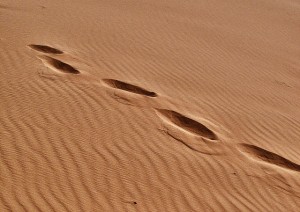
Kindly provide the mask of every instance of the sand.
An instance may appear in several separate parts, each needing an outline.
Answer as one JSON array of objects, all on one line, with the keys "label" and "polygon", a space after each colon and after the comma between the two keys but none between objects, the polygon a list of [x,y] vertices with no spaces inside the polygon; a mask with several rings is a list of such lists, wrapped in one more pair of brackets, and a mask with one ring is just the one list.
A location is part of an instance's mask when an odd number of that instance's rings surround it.
[{"label": "sand", "polygon": [[150,211],[188,212],[193,211],[299,211],[300,205],[300,53],[300,3],[296,0],[211,0],[84,0],[1,0],[0,5],[0,60],[1,64],[0,119],[0,211]]}]

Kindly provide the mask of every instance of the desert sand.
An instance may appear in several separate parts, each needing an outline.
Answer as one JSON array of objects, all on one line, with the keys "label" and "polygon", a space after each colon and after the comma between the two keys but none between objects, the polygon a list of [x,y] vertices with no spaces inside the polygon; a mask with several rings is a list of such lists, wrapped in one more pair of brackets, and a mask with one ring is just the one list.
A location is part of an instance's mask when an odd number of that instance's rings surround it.
[{"label": "desert sand", "polygon": [[147,211],[151,212],[228,211],[300,211],[300,203],[300,1],[294,0],[131,0],[0,0],[0,68],[1,72],[0,155],[0,211],[71,211],[125,211],[132,212]]}]

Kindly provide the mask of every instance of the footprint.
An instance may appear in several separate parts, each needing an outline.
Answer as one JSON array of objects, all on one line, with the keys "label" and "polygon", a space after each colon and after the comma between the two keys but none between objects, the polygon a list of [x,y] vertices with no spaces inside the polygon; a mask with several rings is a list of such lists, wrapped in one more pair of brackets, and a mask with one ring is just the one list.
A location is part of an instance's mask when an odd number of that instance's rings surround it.
[{"label": "footprint", "polygon": [[54,54],[61,54],[64,52],[62,51],[49,46],[43,45],[29,44],[31,45],[27,45],[31,48],[37,51],[45,53]]},{"label": "footprint", "polygon": [[80,72],[76,69],[70,65],[61,61],[48,56],[39,56],[38,58],[42,60],[45,65],[52,69],[56,70],[60,72],[74,74],[80,74]]},{"label": "footprint", "polygon": [[247,144],[239,144],[238,148],[243,154],[252,158],[258,161],[262,161],[272,165],[275,165],[284,168],[296,171],[300,171],[300,165],[297,164],[281,156],[261,148],[253,145]]},{"label": "footprint", "polygon": [[212,140],[217,140],[218,138],[216,134],[204,125],[175,111],[163,109],[156,109],[156,111],[159,117],[163,120],[169,122],[174,125],[186,131],[195,135],[203,137]]},{"label": "footprint", "polygon": [[60,50],[46,45],[41,45],[31,44],[27,46],[37,51],[45,53],[54,54],[63,54],[63,51]]},{"label": "footprint", "polygon": [[155,92],[149,91],[145,89],[138,86],[134,85],[124,82],[118,80],[110,79],[102,79],[102,82],[106,85],[110,87],[115,89],[119,89],[124,91],[133,93],[145,96],[152,97],[156,97],[157,95]]}]

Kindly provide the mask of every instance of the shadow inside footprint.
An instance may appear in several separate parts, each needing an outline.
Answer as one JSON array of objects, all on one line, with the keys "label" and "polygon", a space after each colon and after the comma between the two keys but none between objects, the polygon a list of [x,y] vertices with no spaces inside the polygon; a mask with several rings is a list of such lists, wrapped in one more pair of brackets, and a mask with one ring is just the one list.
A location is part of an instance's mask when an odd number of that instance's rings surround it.
[{"label": "shadow inside footprint", "polygon": [[37,51],[45,53],[54,54],[61,54],[64,52],[62,51],[49,46],[43,45],[29,44],[31,45],[27,45],[31,48]]},{"label": "shadow inside footprint", "polygon": [[216,140],[218,139],[215,133],[208,128],[204,125],[175,111],[163,109],[156,109],[157,113],[160,118],[173,124],[183,129],[184,130],[196,135],[212,140]]},{"label": "shadow inside footprint", "polygon": [[129,92],[133,93],[150,97],[155,97],[158,95],[155,92],[149,91],[145,89],[138,86],[134,85],[124,82],[118,80],[110,79],[102,79],[103,82],[108,86],[113,88],[118,89]]},{"label": "shadow inside footprint", "polygon": [[54,58],[47,56],[40,56],[39,58],[48,66],[49,66],[54,69],[64,73],[79,74],[81,73],[76,69],[70,65]]},{"label": "shadow inside footprint", "polygon": [[300,171],[300,165],[297,164],[279,155],[261,148],[253,145],[247,144],[239,144],[238,149],[244,154],[256,160],[261,161],[274,165],[284,168],[296,171]]}]

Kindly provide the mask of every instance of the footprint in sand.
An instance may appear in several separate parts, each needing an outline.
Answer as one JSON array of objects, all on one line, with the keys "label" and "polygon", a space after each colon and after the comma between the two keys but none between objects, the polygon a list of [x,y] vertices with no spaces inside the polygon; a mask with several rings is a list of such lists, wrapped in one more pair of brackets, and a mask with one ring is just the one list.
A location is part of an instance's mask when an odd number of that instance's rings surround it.
[{"label": "footprint in sand", "polygon": [[202,137],[213,141],[218,140],[217,136],[214,132],[204,125],[196,121],[177,112],[171,110],[163,109],[156,109],[157,115],[164,121],[168,123],[176,126],[182,130],[197,136],[201,136]]},{"label": "footprint in sand", "polygon": [[43,53],[52,54],[63,54],[63,51],[60,50],[46,45],[41,45],[31,44],[27,46],[35,50]]},{"label": "footprint in sand", "polygon": [[219,139],[215,132],[203,124],[184,115],[179,113],[172,110],[162,109],[157,109],[156,107],[155,111],[159,118],[163,121],[164,125],[164,129],[159,129],[164,133],[182,144],[192,150],[199,153],[210,155],[224,155],[227,151],[226,145]]},{"label": "footprint in sand", "polygon": [[46,66],[50,68],[55,71],[63,73],[72,74],[80,74],[80,71],[75,68],[72,66],[68,64],[57,59],[53,58],[52,57],[43,55],[44,56],[38,56],[38,58],[42,60],[42,61],[45,65]]},{"label": "footprint in sand", "polygon": [[111,79],[102,79],[102,81],[105,85],[114,89],[122,90],[123,91],[132,93],[149,97],[157,97],[157,95],[155,92],[149,91],[141,87],[131,84],[119,80]]},{"label": "footprint in sand", "polygon": [[262,162],[267,164],[272,165],[286,169],[299,172],[300,170],[300,165],[297,164],[279,155],[269,151],[256,146],[255,145],[245,144],[244,145],[243,143],[238,145],[238,149],[242,154],[259,162]]}]

